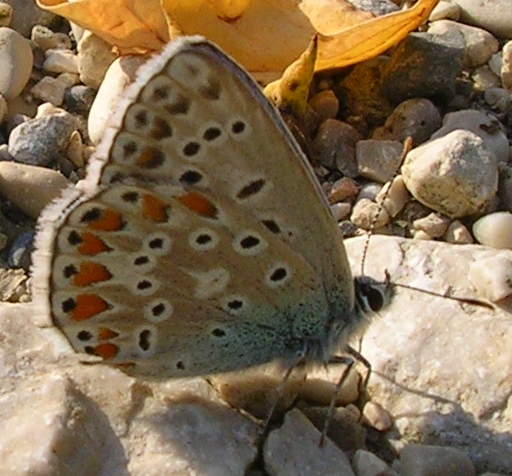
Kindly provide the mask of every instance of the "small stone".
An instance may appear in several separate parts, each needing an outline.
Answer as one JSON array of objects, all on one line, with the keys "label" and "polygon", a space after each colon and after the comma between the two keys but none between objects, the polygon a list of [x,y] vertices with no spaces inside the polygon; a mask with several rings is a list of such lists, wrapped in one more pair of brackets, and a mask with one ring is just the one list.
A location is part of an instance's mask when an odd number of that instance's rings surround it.
[{"label": "small stone", "polygon": [[467,68],[473,68],[487,63],[492,56],[499,50],[499,44],[497,40],[492,34],[485,30],[449,20],[440,20],[431,24],[427,32],[442,36],[448,34],[451,36],[457,31],[463,36],[464,42],[464,66]]},{"label": "small stone", "polygon": [[382,406],[375,402],[370,401],[364,406],[363,411],[363,417],[365,422],[371,427],[381,432],[386,431],[390,429],[393,423],[392,417]]},{"label": "small stone", "polygon": [[340,202],[330,205],[331,214],[337,222],[347,219],[351,215],[352,205],[349,203]]},{"label": "small stone", "polygon": [[460,129],[471,131],[482,139],[485,143],[487,149],[494,153],[498,162],[508,163],[509,153],[509,149],[508,140],[503,127],[498,119],[491,114],[488,114],[477,110],[470,109],[453,112],[446,114],[443,118],[443,126],[432,135],[430,139],[437,139],[455,130]]},{"label": "small stone", "polygon": [[309,104],[322,120],[328,119],[328,118],[332,119],[336,118],[338,112],[339,106],[339,100],[331,89],[322,91],[311,98]]},{"label": "small stone", "polygon": [[492,56],[488,63],[488,65],[491,70],[496,76],[501,77],[502,59],[502,53],[503,52],[499,51],[493,55]]},{"label": "small stone", "polygon": [[43,66],[44,71],[51,73],[71,73],[78,74],[78,58],[71,50],[55,49],[50,49],[45,52],[45,60]]},{"label": "small stone", "polygon": [[361,138],[360,134],[353,127],[346,123],[335,119],[326,119],[320,126],[317,134],[313,141],[313,147],[321,164],[331,169],[339,169],[346,177],[356,177],[358,173],[357,165],[355,155],[355,150],[356,144]]},{"label": "small stone", "polygon": [[398,175],[392,181],[384,185],[375,198],[376,203],[379,204],[383,203],[384,208],[391,217],[397,216],[403,209],[411,197],[405,186],[402,175]]},{"label": "small stone", "polygon": [[451,20],[458,21],[460,14],[460,10],[457,4],[449,0],[442,0],[434,7],[428,19],[432,22],[439,20],[446,19]]},{"label": "small stone", "polygon": [[382,183],[390,181],[396,174],[402,160],[402,154],[403,146],[398,140],[359,140],[356,145],[356,158],[360,175],[371,180]]},{"label": "small stone", "polygon": [[411,33],[401,42],[397,45],[383,70],[381,88],[382,94],[391,101],[395,103],[408,99],[418,97],[428,98],[433,97],[449,99],[455,94],[454,86],[455,80],[462,72],[464,46],[462,38],[429,34],[430,33]]},{"label": "small stone", "polygon": [[53,21],[57,18],[57,14],[41,9],[33,0],[6,0],[9,4],[13,5],[13,13],[10,27],[15,30],[21,35],[29,39],[33,26],[39,24],[48,26]]},{"label": "small stone", "polygon": [[2,65],[0,69],[0,93],[7,99],[12,99],[19,95],[29,80],[33,65],[33,56],[32,49],[28,40],[12,29],[5,27],[0,27],[0,64]]},{"label": "small stone", "polygon": [[484,91],[490,88],[496,88],[501,86],[501,82],[500,77],[494,74],[491,70],[488,65],[482,65],[475,69],[471,75],[475,90]]},{"label": "small stone", "polygon": [[[389,215],[385,209],[376,203],[364,198],[357,201],[352,210],[351,221],[357,226],[365,230],[370,230],[372,227],[379,228],[384,226],[390,222],[390,219]],[[377,215],[378,213],[378,217],[376,220]]]},{"label": "small stone", "polygon": [[[31,230],[18,236],[9,248],[7,256],[7,264],[12,268],[21,268],[28,271],[31,264],[31,254],[33,246],[34,232],[35,231]],[[6,235],[1,235],[2,247],[1,245],[2,250],[5,246],[7,239]],[[8,297],[10,301],[12,295]],[[15,288],[10,289],[14,292]]]},{"label": "small stone", "polygon": [[356,183],[351,179],[347,177],[342,177],[333,184],[330,191],[329,190],[328,199],[329,203],[335,203],[340,202],[344,200],[351,199],[357,196],[359,192],[359,189]]},{"label": "small stone", "polygon": [[482,139],[471,132],[462,130],[456,130],[445,136],[427,143],[409,152],[402,167],[402,173],[406,187],[416,199],[431,208],[452,218],[485,212],[490,206],[497,192],[498,180],[498,169],[495,156],[487,150]]},{"label": "small stone", "polygon": [[427,241],[435,239],[434,238],[426,232],[422,230],[417,230],[413,231],[413,238],[416,240],[423,240]]},{"label": "small stone", "polygon": [[319,475],[335,475],[354,476],[348,457],[335,445],[328,438],[321,447],[319,443],[321,434],[307,419],[299,410],[295,409],[288,413],[282,426],[277,430],[271,432],[264,445],[263,454],[267,473],[282,476]]},{"label": "small stone", "polygon": [[475,476],[475,469],[469,457],[463,452],[455,448],[417,444],[409,444],[400,452],[401,470],[401,476]]},{"label": "small stone", "polygon": [[[63,189],[71,184],[61,173],[51,169],[21,164],[14,162],[0,162],[0,188],[2,196],[8,199],[21,210],[29,216],[35,219],[39,216],[44,207],[54,199],[58,197]],[[32,191],[29,193],[25,192],[28,190]]]},{"label": "small stone", "polygon": [[31,93],[36,97],[41,100],[45,102],[50,102],[58,107],[62,104],[65,92],[68,86],[61,81],[58,80],[58,78],[54,78],[50,76],[45,76],[37,83],[31,88]]},{"label": "small stone", "polygon": [[66,86],[66,88],[69,88],[79,83],[79,77],[77,74],[71,73],[60,73],[56,78],[57,80]]},{"label": "small stone", "polygon": [[377,197],[382,190],[383,186],[375,182],[369,182],[362,185],[360,189],[359,195],[357,196],[357,200],[363,199],[363,198],[371,200],[376,202]]},{"label": "small stone", "polygon": [[512,213],[506,211],[504,212],[497,212],[486,215],[478,220],[473,225],[473,233],[478,242],[484,245],[499,249],[512,249]]},{"label": "small stone", "polygon": [[41,25],[37,25],[33,27],[31,34],[31,40],[36,44],[44,51],[51,49],[65,49],[69,50],[73,47],[70,39],[68,35],[61,33],[55,33],[47,27]]},{"label": "small stone", "polygon": [[512,100],[510,92],[503,88],[499,87],[495,87],[493,88],[487,88],[484,92],[484,99],[493,109],[505,112],[509,110]]},{"label": "small stone", "polygon": [[441,116],[438,110],[430,100],[421,98],[415,98],[404,101],[398,105],[386,121],[383,127],[377,129],[371,138],[381,140],[385,139],[392,140],[403,141],[411,137],[415,146],[423,143],[428,140],[433,133],[441,127]]},{"label": "small stone", "polygon": [[12,8],[8,3],[0,2],[0,27],[9,27],[11,22],[12,18],[13,9]]},{"label": "small stone", "polygon": [[447,230],[450,223],[450,219],[440,214],[436,213],[432,213],[427,216],[413,221],[413,225],[414,229],[423,231],[429,235],[434,238],[438,238],[444,235]]},{"label": "small stone", "polygon": [[64,155],[67,144],[72,133],[76,128],[76,120],[72,115],[66,112],[56,114],[46,115],[29,120],[19,125],[12,130],[9,139],[9,152],[17,162],[33,165],[49,165],[53,160],[57,160],[60,156]]},{"label": "small stone", "polygon": [[81,85],[77,85],[71,87],[65,91],[64,100],[67,110],[72,113],[84,115],[87,114],[91,107],[95,97],[96,91],[87,86]]},{"label": "small stone", "polygon": [[508,90],[512,90],[512,41],[509,41],[503,46],[502,51],[502,56],[501,79],[503,87]]},{"label": "small stone", "polygon": [[508,297],[512,294],[512,253],[507,250],[500,253],[484,253],[471,264],[469,268],[469,279],[478,291],[478,295],[492,302],[497,302]]},{"label": "small stone", "polygon": [[498,37],[512,39],[512,12],[509,0],[456,0],[461,12],[460,21],[467,24],[477,26],[486,30]]},{"label": "small stone", "polygon": [[327,432],[328,439],[335,443],[337,447],[347,454],[352,454],[359,449],[364,448],[367,434],[366,430],[361,423],[361,413],[357,407],[351,404],[345,407],[335,407],[334,411],[330,416],[328,413],[328,407],[324,406],[320,407],[304,406],[302,410],[307,417],[319,431],[323,432],[326,424],[326,419],[330,418],[328,431]]},{"label": "small stone", "polygon": [[389,469],[387,464],[379,458],[372,453],[368,451],[360,449],[356,451],[352,461],[353,466],[357,475],[358,476],[380,476]]},{"label": "small stone", "polygon": [[84,165],[83,152],[83,143],[82,138],[79,131],[75,130],[71,135],[68,144],[66,148],[66,156],[73,164],[77,168],[82,168]]},{"label": "small stone", "polygon": [[[79,42],[77,47],[78,53],[80,79],[83,84],[90,87],[95,90],[99,89],[109,68],[116,59],[116,55],[112,50],[112,46],[104,40],[89,32],[86,32]],[[139,66],[144,60],[139,58],[138,62]],[[127,60],[118,60],[125,64]],[[132,74],[128,72],[127,74],[132,78]]]},{"label": "small stone", "polygon": [[443,237],[446,242],[454,244],[469,244],[473,243],[473,239],[470,232],[463,223],[458,220],[454,220],[449,226],[446,232]]},{"label": "small stone", "polygon": [[[37,109],[37,114],[36,112],[35,118],[40,118],[46,116],[56,115],[61,114],[66,114],[66,110],[65,112],[62,108],[56,106],[51,103],[47,102],[47,103],[40,104]],[[26,119],[30,121],[30,118]]]}]

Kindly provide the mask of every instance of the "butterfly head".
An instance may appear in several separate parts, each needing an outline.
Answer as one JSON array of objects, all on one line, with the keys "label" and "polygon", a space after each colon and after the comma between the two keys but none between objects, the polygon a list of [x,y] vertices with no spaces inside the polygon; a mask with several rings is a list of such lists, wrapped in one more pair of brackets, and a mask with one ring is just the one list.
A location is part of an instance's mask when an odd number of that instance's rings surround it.
[{"label": "butterfly head", "polygon": [[357,310],[364,315],[368,316],[374,313],[377,313],[388,305],[391,300],[393,292],[393,287],[390,282],[389,275],[386,271],[385,280],[380,282],[368,276],[359,276],[354,278],[356,305]]}]

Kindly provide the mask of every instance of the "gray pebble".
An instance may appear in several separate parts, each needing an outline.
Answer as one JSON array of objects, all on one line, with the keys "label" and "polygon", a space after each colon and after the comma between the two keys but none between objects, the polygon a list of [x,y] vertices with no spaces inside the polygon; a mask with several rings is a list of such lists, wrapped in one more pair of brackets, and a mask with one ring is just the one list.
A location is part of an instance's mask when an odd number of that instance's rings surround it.
[{"label": "gray pebble", "polygon": [[4,2],[13,6],[13,12],[11,24],[11,27],[25,37],[30,37],[32,28],[36,25],[48,26],[57,16],[53,13],[39,8],[34,0],[4,0]]},{"label": "gray pebble", "polygon": [[403,146],[398,140],[362,140],[357,142],[356,147],[356,157],[359,173],[361,176],[380,183],[384,183],[390,181],[396,174],[400,166]]},{"label": "gray pebble", "polygon": [[380,140],[385,139],[403,141],[409,137],[411,137],[415,146],[421,144],[429,139],[433,132],[441,127],[442,120],[439,111],[430,100],[421,98],[415,98],[404,101],[398,105],[386,121],[383,127],[377,129],[374,133],[372,137]]},{"label": "gray pebble", "polygon": [[406,99],[417,97],[431,98],[435,97],[444,98],[451,98],[455,93],[454,86],[455,80],[462,72],[464,45],[462,39],[457,37],[433,35],[428,33],[412,33],[397,46],[383,71],[381,90],[384,96],[396,104]]},{"label": "gray pebble", "polygon": [[47,166],[53,161],[64,155],[67,144],[72,133],[76,128],[76,122],[74,117],[70,113],[62,112],[62,113],[39,117],[27,121],[15,127],[12,131],[9,138],[9,152],[17,162],[25,164]]},{"label": "gray pebble", "polygon": [[87,86],[81,85],[76,85],[66,90],[64,97],[64,101],[66,105],[66,109],[71,113],[86,115],[90,109],[94,100],[96,92],[95,90]]},{"label": "gray pebble", "polygon": [[313,141],[313,147],[320,163],[328,168],[340,170],[345,176],[354,177],[358,176],[358,170],[355,155],[355,150],[356,144],[361,137],[357,130],[347,123],[333,119],[326,119],[320,126],[317,135]]},{"label": "gray pebble", "polygon": [[475,476],[475,469],[469,457],[463,452],[455,448],[418,444],[409,444],[400,452],[401,470],[401,476]]}]

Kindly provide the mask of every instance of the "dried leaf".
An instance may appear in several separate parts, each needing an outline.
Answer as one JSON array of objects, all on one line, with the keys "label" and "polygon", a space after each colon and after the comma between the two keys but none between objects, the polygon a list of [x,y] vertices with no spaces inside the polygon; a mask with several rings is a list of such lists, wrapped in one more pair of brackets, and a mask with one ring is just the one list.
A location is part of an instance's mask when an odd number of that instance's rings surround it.
[{"label": "dried leaf", "polygon": [[316,60],[317,50],[317,38],[315,37],[302,55],[284,71],[282,77],[278,80],[268,84],[265,88],[263,93],[282,111],[290,112],[293,116],[300,118],[304,117],[310,88],[314,73],[314,65]]},{"label": "dried leaf", "polygon": [[62,16],[91,31],[118,48],[121,53],[146,52],[150,50],[158,50],[168,41],[178,35],[201,34],[216,43],[251,72],[280,73],[305,51],[310,40],[315,34],[319,33],[318,56],[315,70],[321,70],[346,66],[375,56],[402,39],[426,19],[438,0],[419,0],[415,6],[409,10],[372,19],[371,14],[357,10],[345,0],[75,0],[36,0],[40,7]]},{"label": "dried leaf", "polygon": [[75,1],[61,0],[36,0],[39,7],[64,17],[82,27],[93,32],[117,48],[124,54],[133,53],[144,53],[148,51],[160,50],[169,40],[169,27],[160,5],[160,0],[79,0]]},{"label": "dried leaf", "polygon": [[393,13],[364,22],[331,36],[319,35],[319,46],[317,62],[315,66],[316,71],[343,67],[360,62],[378,55],[399,42],[426,20],[439,0],[419,0],[413,7],[407,10]]},{"label": "dried leaf", "polygon": [[295,0],[234,0],[230,1],[200,0],[162,0],[163,7],[172,23],[177,25],[186,34],[201,34],[215,43],[251,72],[273,72],[280,75],[285,68],[300,56],[316,32],[308,18],[298,7],[299,2]]}]

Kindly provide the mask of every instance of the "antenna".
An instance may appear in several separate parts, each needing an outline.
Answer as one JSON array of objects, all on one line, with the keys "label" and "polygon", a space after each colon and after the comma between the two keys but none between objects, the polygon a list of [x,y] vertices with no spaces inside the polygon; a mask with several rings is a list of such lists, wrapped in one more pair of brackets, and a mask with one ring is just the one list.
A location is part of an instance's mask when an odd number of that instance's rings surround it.
[{"label": "antenna", "polygon": [[394,180],[399,174],[400,169],[404,161],[406,156],[412,149],[413,141],[411,137],[407,137],[404,142],[399,164],[390,182],[383,195],[376,213],[372,219],[363,251],[361,263],[361,276],[365,276],[364,269],[370,239],[374,232],[377,221],[384,207],[385,202],[389,194],[389,191]]}]

